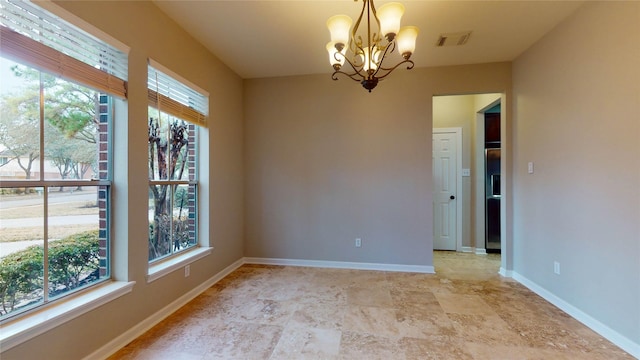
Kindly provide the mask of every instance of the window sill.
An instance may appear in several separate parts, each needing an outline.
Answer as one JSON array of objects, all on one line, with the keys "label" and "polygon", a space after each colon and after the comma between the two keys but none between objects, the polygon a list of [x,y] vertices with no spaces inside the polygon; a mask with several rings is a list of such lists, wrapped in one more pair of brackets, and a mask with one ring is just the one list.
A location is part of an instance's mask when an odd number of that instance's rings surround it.
[{"label": "window sill", "polygon": [[198,248],[191,250],[162,262],[155,264],[149,266],[147,278],[147,283],[152,282],[170,273],[196,261],[212,253],[212,247],[198,247]]},{"label": "window sill", "polygon": [[36,311],[32,314],[6,323],[2,325],[2,331],[0,335],[0,348],[5,351],[31,339],[62,324],[82,315],[132,291],[135,282],[113,281],[103,285],[100,285],[76,296],[71,296],[68,300],[64,299],[60,299],[50,306],[42,310]]}]

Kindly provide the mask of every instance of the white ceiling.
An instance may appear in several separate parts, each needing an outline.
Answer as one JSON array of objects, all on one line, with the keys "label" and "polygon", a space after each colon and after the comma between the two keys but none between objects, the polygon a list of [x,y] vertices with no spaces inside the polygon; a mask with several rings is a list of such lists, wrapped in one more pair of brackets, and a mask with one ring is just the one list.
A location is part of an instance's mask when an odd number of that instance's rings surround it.
[{"label": "white ceiling", "polygon": [[[157,6],[243,78],[254,78],[324,73],[328,74],[332,72],[325,46],[330,39],[325,20],[336,14],[345,14],[356,20],[362,5],[361,1],[304,0],[274,1],[265,0],[243,1],[199,0],[154,0]],[[412,57],[417,67],[423,67],[509,61],[514,59],[582,5],[583,1],[459,1],[399,0],[406,8],[401,25],[416,25],[420,29],[415,52]],[[440,33],[468,31],[474,31],[466,45],[455,47],[434,47]],[[378,7],[387,1],[380,0],[374,4]]]}]

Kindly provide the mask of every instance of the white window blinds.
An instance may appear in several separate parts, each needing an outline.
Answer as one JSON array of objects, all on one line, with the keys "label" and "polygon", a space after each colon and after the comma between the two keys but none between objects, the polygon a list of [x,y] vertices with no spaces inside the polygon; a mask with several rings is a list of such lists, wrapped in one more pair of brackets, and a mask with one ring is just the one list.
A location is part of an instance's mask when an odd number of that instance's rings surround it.
[{"label": "white window blinds", "polygon": [[194,90],[195,85],[190,84],[190,86],[185,84],[186,80],[176,80],[177,75],[171,76],[167,74],[169,71],[165,69],[160,70],[161,66],[151,60],[148,69],[148,95],[149,105],[162,111],[187,121],[206,127],[206,119],[208,114],[209,102],[208,95],[204,90]]},{"label": "white window blinds", "polygon": [[126,97],[127,62],[127,54],[120,50],[90,35],[84,31],[30,2],[15,0],[0,0],[0,53],[5,57],[14,59],[44,71],[120,97]]}]

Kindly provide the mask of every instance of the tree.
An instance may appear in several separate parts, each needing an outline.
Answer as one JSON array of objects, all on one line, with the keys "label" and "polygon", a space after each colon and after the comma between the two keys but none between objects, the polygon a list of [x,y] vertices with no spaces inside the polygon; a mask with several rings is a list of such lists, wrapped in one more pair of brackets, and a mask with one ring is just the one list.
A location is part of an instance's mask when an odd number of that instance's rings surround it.
[{"label": "tree", "polygon": [[98,123],[98,119],[96,115],[96,110],[98,107],[98,94],[97,92],[70,82],[59,80],[56,85],[50,88],[45,91],[46,103],[46,110],[45,115],[49,123],[57,129],[66,138],[73,138],[93,144],[97,142],[96,136]]},{"label": "tree", "polygon": [[95,144],[87,141],[76,138],[68,138],[62,135],[58,130],[48,123],[45,123],[45,139],[47,140],[45,146],[45,158],[51,161],[53,165],[57,168],[62,179],[66,179],[70,178],[81,179],[86,172],[96,160],[97,153]]},{"label": "tree", "polygon": [[[150,118],[148,129],[149,155],[149,174],[150,180],[174,180],[181,179],[186,165],[188,143],[188,126],[186,122],[181,120],[170,121],[165,125],[157,118]],[[176,193],[178,185],[174,184],[170,185],[163,184],[159,185],[151,185],[150,190],[152,194],[154,207],[153,222],[150,229],[149,248],[149,260],[154,259],[170,252],[172,243],[176,241],[181,242],[178,238],[171,239],[171,226],[173,219],[173,209],[171,196]]]},{"label": "tree", "polygon": [[25,178],[30,180],[32,166],[35,160],[39,158],[40,152],[39,99],[39,92],[31,87],[23,89],[19,94],[13,94],[3,95],[0,99],[0,145],[4,146],[6,150],[11,156],[11,161],[16,160],[21,169],[25,172]]},{"label": "tree", "polygon": [[[48,122],[67,138],[74,138],[96,144],[96,130],[98,123],[96,112],[98,105],[98,92],[72,82],[67,81],[22,65],[15,65],[10,68],[15,76],[21,78],[26,88],[35,91],[35,96],[39,96],[40,82],[42,82],[45,108],[44,115]],[[35,101],[35,106],[40,102]]]},{"label": "tree", "polygon": [[26,179],[31,178],[31,168],[34,162],[40,155],[40,88],[44,96],[45,138],[45,159],[51,160],[63,179],[71,177],[82,178],[96,161],[96,150],[98,122],[96,111],[98,104],[98,92],[21,65],[13,65],[11,69],[15,77],[20,79],[22,85],[13,93],[3,96],[0,100],[0,143],[25,172]]}]

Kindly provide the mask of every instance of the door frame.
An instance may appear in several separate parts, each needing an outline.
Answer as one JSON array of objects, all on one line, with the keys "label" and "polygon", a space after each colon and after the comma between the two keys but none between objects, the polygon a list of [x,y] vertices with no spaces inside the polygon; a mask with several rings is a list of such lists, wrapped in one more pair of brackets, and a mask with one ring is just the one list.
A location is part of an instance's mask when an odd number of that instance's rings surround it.
[{"label": "door frame", "polygon": [[456,142],[456,219],[456,251],[458,252],[462,251],[462,212],[464,195],[462,189],[462,131],[463,131],[462,127],[450,127],[446,128],[432,128],[432,136],[436,133],[451,133],[455,134]]}]

